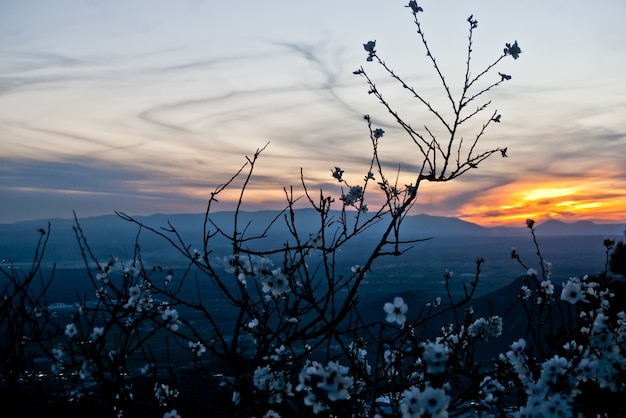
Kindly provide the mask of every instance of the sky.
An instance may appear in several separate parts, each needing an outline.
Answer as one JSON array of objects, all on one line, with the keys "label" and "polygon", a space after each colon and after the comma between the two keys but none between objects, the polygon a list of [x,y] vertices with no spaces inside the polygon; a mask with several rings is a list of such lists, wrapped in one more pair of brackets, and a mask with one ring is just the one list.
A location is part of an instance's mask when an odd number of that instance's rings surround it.
[{"label": "sky", "polygon": [[[286,188],[293,186],[295,195],[302,195],[301,172],[309,190],[340,198],[342,191],[330,170],[341,166],[350,185],[359,184],[368,170],[372,151],[364,114],[371,115],[373,126],[386,130],[379,151],[390,176],[410,183],[421,160],[417,149],[353,72],[362,66],[385,96],[413,127],[427,126],[439,135],[427,112],[372,61],[367,63],[363,43],[375,39],[377,52],[391,68],[446,115],[445,95],[417,35],[407,1],[383,0],[299,1],[135,0],[0,0],[0,223],[45,218],[89,217],[121,211],[132,215],[203,212],[211,192],[230,178],[256,150],[264,147],[244,199],[246,210],[283,208]],[[508,159],[496,154],[458,179],[445,183],[422,184],[413,212],[456,217],[483,225],[523,225],[526,218],[621,223],[626,221],[626,24],[626,2],[615,0],[597,2],[533,0],[518,3],[483,0],[423,0],[419,16],[431,49],[453,91],[465,73],[469,14],[479,22],[473,37],[472,74],[477,74],[501,55],[504,44],[518,41],[523,53],[517,61],[507,56],[485,80],[499,80],[498,70],[513,77],[485,96],[491,102],[480,124],[495,111],[502,115],[500,124],[491,123],[480,142],[479,150],[507,147]],[[218,210],[231,208],[241,182],[220,195]],[[470,125],[463,138],[469,142],[479,127]],[[367,203],[375,208],[375,193]]]}]

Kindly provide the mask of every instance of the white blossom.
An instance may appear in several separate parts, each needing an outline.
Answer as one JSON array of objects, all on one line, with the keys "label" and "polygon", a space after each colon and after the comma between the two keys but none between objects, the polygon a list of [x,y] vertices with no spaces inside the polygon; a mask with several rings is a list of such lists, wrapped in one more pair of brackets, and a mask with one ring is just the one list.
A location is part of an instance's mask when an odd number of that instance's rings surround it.
[{"label": "white blossom", "polygon": [[406,320],[406,313],[408,309],[408,305],[404,302],[402,297],[398,296],[394,298],[393,304],[388,302],[384,304],[383,309],[387,314],[386,321],[391,323],[395,322],[400,325],[404,324]]},{"label": "white blossom", "polygon": [[443,372],[445,370],[449,355],[449,348],[444,344],[433,342],[428,342],[423,344],[424,351],[422,356],[425,364],[426,364],[426,372],[432,374],[437,374]]},{"label": "white blossom", "polygon": [[560,298],[565,301],[571,304],[575,304],[579,301],[584,300],[584,295],[582,291],[582,287],[579,279],[575,277],[569,279],[567,283],[563,284]]}]

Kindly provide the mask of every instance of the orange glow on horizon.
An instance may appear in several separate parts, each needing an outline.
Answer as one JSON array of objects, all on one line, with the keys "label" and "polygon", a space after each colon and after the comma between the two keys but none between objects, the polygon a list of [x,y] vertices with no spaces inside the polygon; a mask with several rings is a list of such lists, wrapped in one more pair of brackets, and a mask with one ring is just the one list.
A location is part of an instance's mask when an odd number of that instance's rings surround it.
[{"label": "orange glow on horizon", "polygon": [[[523,226],[526,219],[531,218],[538,222],[554,219],[566,222],[589,220],[598,223],[626,223],[626,182],[622,185],[617,182],[603,179],[581,182],[555,180],[539,183],[526,178],[523,182],[509,184],[484,191],[477,192],[458,207],[446,207],[447,200],[460,193],[468,194],[463,187],[451,188],[442,191],[440,187],[424,190],[418,201],[417,208],[431,215],[452,216],[484,226]],[[286,208],[287,202],[284,190],[274,184],[254,184],[249,187],[243,197],[242,210],[250,211],[263,210],[278,210]],[[240,189],[235,185],[220,192],[216,197],[218,201],[211,209],[217,211],[234,209],[239,198]],[[172,195],[184,196],[194,201],[207,201],[215,189],[193,186],[171,188]],[[294,187],[294,198],[301,198],[294,207],[299,208],[310,207],[302,189]],[[372,211],[382,203],[376,189],[371,189],[367,203]],[[334,190],[325,190],[325,195],[335,198],[334,208],[338,209],[342,206],[337,197],[341,189]],[[153,191],[146,187],[141,190],[147,194]],[[207,207],[198,207],[199,212]],[[320,197],[315,193],[312,198]]]},{"label": "orange glow on horizon", "polygon": [[549,219],[555,219],[566,222],[572,222],[584,220],[590,220],[600,223],[622,223],[626,217],[626,187],[604,180],[591,180],[577,185],[568,185],[561,181],[554,181],[539,185],[534,183],[522,184],[511,184],[490,190],[478,199],[463,206],[458,212],[457,216],[464,220],[486,226],[520,226],[529,218],[539,221]]}]

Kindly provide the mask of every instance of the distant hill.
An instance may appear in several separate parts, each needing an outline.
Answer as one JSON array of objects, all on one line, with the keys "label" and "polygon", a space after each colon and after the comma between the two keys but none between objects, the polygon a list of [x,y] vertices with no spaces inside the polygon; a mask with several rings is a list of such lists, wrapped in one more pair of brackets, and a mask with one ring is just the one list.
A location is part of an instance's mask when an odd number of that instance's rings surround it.
[{"label": "distant hill", "polygon": [[624,229],[624,224],[596,224],[590,221],[579,221],[572,223],[567,223],[556,220],[549,220],[537,225],[537,234],[552,236],[582,235],[611,236],[618,238],[623,235]]},{"label": "distant hill", "polygon": [[[49,221],[52,227],[50,243],[47,252],[49,260],[68,263],[76,261],[78,247],[73,229],[74,223],[72,219],[40,219],[0,225],[0,261],[29,262],[32,258],[32,252],[39,236],[38,228],[46,228]],[[491,238],[506,237],[528,237],[528,230],[524,227],[485,227],[455,218],[419,214],[405,217],[403,231],[404,237],[417,238],[431,238],[446,240],[456,237]],[[132,251],[140,228],[135,223],[125,221],[114,214],[78,219],[92,247],[106,254],[127,254]],[[258,211],[254,212],[241,212],[238,227],[248,237],[261,236],[270,224],[275,221],[267,236],[258,242],[264,245],[276,246],[293,239],[289,234],[284,218],[278,211]],[[183,239],[195,248],[201,248],[204,214],[153,214],[155,215],[133,217],[139,222],[156,229],[175,227]],[[587,221],[568,223],[550,220],[536,225],[537,236],[612,236],[618,238],[623,237],[624,224],[597,224]],[[140,234],[139,241],[144,254],[154,253],[165,259],[176,256],[166,241],[143,229]],[[299,231],[305,238],[319,230],[319,215],[312,209],[298,209],[296,215],[296,220]],[[233,211],[211,213],[211,220],[226,231],[233,231]],[[362,233],[361,239],[366,242],[382,232],[384,222],[379,222]],[[215,239],[213,245],[214,250],[228,249],[228,241]],[[332,211],[333,227],[338,227],[341,216],[341,211]],[[355,211],[347,212],[348,219],[353,220]],[[366,220],[373,215],[362,215]],[[209,229],[215,229],[210,224]]]}]

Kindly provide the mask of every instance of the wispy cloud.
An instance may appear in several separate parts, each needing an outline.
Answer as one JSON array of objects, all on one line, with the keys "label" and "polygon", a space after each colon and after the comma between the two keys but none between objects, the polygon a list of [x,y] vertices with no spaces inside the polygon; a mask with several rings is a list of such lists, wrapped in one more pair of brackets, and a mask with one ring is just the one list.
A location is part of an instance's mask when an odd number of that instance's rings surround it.
[{"label": "wispy cloud", "polygon": [[[377,38],[386,60],[447,114],[451,111],[432,73],[432,65],[423,55],[407,14],[406,31],[398,24],[401,11],[384,4],[354,5],[323,2],[312,5],[305,18],[292,2],[279,2],[284,15],[270,12],[265,4],[253,3],[242,9],[237,3],[176,2],[157,3],[76,2],[66,10],[41,0],[35,8],[17,2],[3,7],[0,29],[0,132],[0,187],[2,194],[0,220],[26,218],[42,212],[61,214],[78,207],[94,213],[118,210],[144,212],[202,209],[210,190],[229,178],[256,149],[270,142],[259,162],[249,196],[251,203],[268,206],[282,199],[282,187],[299,183],[300,167],[311,190],[323,187],[338,196],[341,188],[330,178],[330,169],[339,164],[352,184],[362,181],[371,161],[371,143],[363,114],[369,113],[375,126],[386,130],[381,146],[381,162],[391,179],[399,169],[399,183],[412,182],[422,162],[419,152],[353,71],[363,64],[389,100],[416,130],[428,126],[441,139],[445,138],[407,91],[372,63],[366,63],[361,43]],[[604,6],[585,11],[569,8],[561,12],[569,18],[556,22],[551,18],[553,6],[536,1],[516,20],[503,20],[500,9],[473,3],[481,22],[480,43],[496,48],[489,26],[507,36],[517,31],[524,53],[519,61],[506,63],[514,79],[491,95],[504,123],[491,128],[484,139],[484,149],[508,145],[509,159],[492,158],[455,183],[425,185],[415,210],[436,214],[458,215],[478,222],[543,212],[561,216],[592,216],[618,218],[620,197],[626,189],[626,133],[622,125],[626,92],[620,71],[625,61],[622,24],[603,31],[616,17]],[[450,19],[462,16],[471,6],[459,1],[454,8],[433,3],[425,17],[447,77],[463,76],[463,63],[448,56],[448,44],[463,47],[465,31],[453,32]],[[563,190],[579,186],[575,192],[551,199],[524,200],[524,194],[542,189]],[[584,21],[590,30],[571,33],[564,21]],[[555,24],[560,30],[539,33],[532,28]],[[474,130],[454,133],[470,142]]]}]

